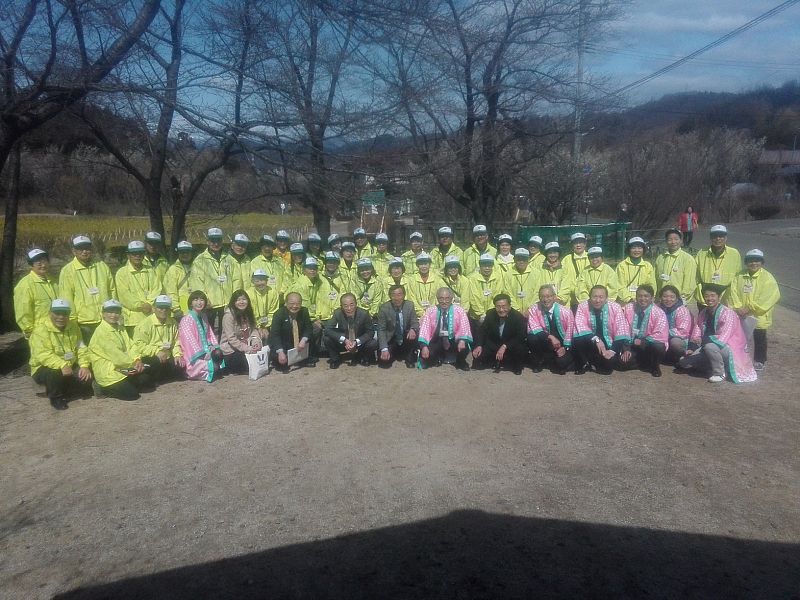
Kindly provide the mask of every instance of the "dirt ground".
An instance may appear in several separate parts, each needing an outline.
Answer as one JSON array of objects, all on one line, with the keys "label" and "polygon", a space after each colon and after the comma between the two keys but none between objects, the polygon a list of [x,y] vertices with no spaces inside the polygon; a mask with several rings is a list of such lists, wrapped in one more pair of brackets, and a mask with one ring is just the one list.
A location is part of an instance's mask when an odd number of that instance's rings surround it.
[{"label": "dirt ground", "polygon": [[450,366],[423,372],[346,366],[330,372],[324,364],[285,375],[272,373],[257,383],[233,376],[213,385],[194,383],[169,384],[133,403],[104,399],[80,400],[58,413],[34,393],[29,378],[11,375],[0,381],[0,598],[322,598],[735,597],[800,597],[800,376],[797,371],[799,315],[780,308],[770,338],[770,362],[760,382],[748,385],[716,384],[666,371],[661,381],[643,373],[567,375],[458,372]]}]

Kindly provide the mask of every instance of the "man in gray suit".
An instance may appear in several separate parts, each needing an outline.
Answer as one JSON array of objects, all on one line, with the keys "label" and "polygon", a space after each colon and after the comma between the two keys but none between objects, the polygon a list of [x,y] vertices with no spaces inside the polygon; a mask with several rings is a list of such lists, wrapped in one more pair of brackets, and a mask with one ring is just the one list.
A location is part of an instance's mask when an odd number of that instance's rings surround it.
[{"label": "man in gray suit", "polygon": [[357,305],[355,296],[351,293],[346,293],[341,296],[340,300],[341,308],[335,310],[332,318],[325,325],[325,334],[326,346],[329,352],[329,365],[332,370],[338,368],[343,360],[350,360],[352,365],[358,362],[365,366],[372,364],[374,360],[377,343],[374,336],[373,321],[369,314]]},{"label": "man in gray suit", "polygon": [[412,302],[405,299],[405,288],[401,285],[392,285],[389,289],[390,301],[381,305],[377,314],[379,361],[380,367],[389,368],[394,360],[403,360],[408,368],[415,368],[417,344],[419,329],[419,321]]}]

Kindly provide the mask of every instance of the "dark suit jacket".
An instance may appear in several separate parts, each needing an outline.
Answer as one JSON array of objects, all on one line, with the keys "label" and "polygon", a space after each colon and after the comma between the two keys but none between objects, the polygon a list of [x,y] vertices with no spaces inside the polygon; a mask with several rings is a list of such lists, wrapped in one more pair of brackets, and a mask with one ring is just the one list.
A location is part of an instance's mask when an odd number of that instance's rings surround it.
[{"label": "dark suit jacket", "polygon": [[[325,325],[325,339],[334,342],[338,342],[341,336],[348,337],[348,322],[341,308],[334,310],[333,317]],[[374,337],[373,322],[371,317],[366,311],[357,306],[354,318],[355,334],[361,345],[365,344]]]},{"label": "dark suit jacket", "polygon": [[[377,314],[378,336],[378,345],[379,349],[388,348],[390,341],[394,339],[396,322],[395,313],[395,309],[389,301],[381,305]],[[401,308],[404,328],[404,337],[412,328],[418,335],[419,331],[419,320],[416,314],[413,303],[409,300],[405,300]]]},{"label": "dark suit jacket", "polygon": [[[291,322],[287,308],[283,305],[276,312],[273,318],[270,330],[269,343],[271,352],[275,352],[279,349],[286,351],[294,347]],[[313,328],[307,307],[302,307],[297,317],[300,339],[305,338],[312,341]]]},{"label": "dark suit jacket", "polygon": [[502,337],[499,332],[500,320],[494,308],[488,311],[481,327],[481,345],[485,345],[497,348],[504,344],[510,349],[518,350],[519,348],[524,347],[527,334],[527,321],[519,312],[512,308],[506,319]]}]

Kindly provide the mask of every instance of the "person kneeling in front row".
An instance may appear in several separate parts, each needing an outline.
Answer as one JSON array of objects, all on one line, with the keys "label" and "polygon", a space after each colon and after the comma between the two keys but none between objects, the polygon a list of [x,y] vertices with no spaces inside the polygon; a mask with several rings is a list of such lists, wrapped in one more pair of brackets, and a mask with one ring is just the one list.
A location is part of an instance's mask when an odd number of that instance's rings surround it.
[{"label": "person kneeling in front row", "polygon": [[403,360],[408,368],[415,367],[418,344],[419,322],[413,302],[405,299],[405,288],[401,285],[394,284],[389,287],[390,301],[383,304],[380,308],[377,315],[379,356],[380,366],[389,368],[394,360]]},{"label": "person kneeling in front row", "polygon": [[103,395],[127,401],[138,400],[140,392],[154,391],[155,387],[139,355],[135,351],[133,342],[121,322],[122,304],[112,299],[102,303],[102,320],[94,332],[88,346],[92,371]]},{"label": "person kneeling in front row", "polygon": [[575,316],[575,331],[573,337],[573,347],[576,363],[576,375],[584,374],[590,365],[600,374],[609,375],[619,363],[619,354],[630,350],[630,330],[622,308],[615,302],[609,302],[607,287],[600,285],[590,288],[590,299],[580,303]]},{"label": "person kneeling in front row", "polygon": [[228,372],[236,374],[247,374],[249,370],[247,354],[252,354],[262,349],[262,340],[256,322],[249,296],[244,290],[240,289],[233,292],[222,319],[222,332],[220,342],[220,348],[223,353]]},{"label": "person kneeling in front row", "polygon": [[70,321],[70,304],[65,300],[57,298],[51,302],[49,315],[35,324],[30,337],[30,365],[32,377],[36,383],[44,386],[52,407],[58,410],[66,410],[69,397],[81,394],[90,395],[92,375],[89,365],[88,349],[83,342],[80,329],[75,321]]},{"label": "person kneeling in front row", "polygon": [[494,308],[488,311],[482,324],[481,345],[476,346],[472,351],[473,359],[473,366],[480,368],[493,366],[496,373],[505,367],[511,370],[518,375],[522,373],[522,366],[527,357],[526,334],[526,320],[520,313],[511,307],[511,297],[504,293],[499,293],[493,299]]},{"label": "person kneeling in front row", "polygon": [[570,309],[563,305],[559,304],[554,285],[546,284],[539,288],[539,302],[532,305],[528,311],[528,335],[527,340],[532,358],[532,370],[537,373],[542,371],[543,366],[547,365],[557,374],[563,375],[573,366],[573,357],[571,349],[573,339],[574,317]]},{"label": "person kneeling in front row", "polygon": [[374,331],[371,318],[367,311],[357,306],[355,294],[347,293],[340,298],[341,308],[335,310],[332,319],[326,324],[325,331],[326,346],[329,352],[329,366],[333,369],[338,368],[342,360],[350,360],[352,365],[358,361],[365,366],[370,365],[373,361],[378,344],[374,337]]},{"label": "person kneeling in front row", "polygon": [[153,313],[138,323],[134,329],[133,342],[135,353],[140,356],[143,363],[148,365],[149,375],[155,383],[162,383],[172,381],[183,375],[185,363],[180,345],[178,341],[178,326],[172,315],[172,301],[170,297],[165,295],[160,295],[155,299]]},{"label": "person kneeling in front row", "polygon": [[[274,314],[269,341],[271,362],[276,370],[286,373],[290,368],[288,356],[289,350],[294,349],[301,352],[308,348],[313,335],[313,326],[308,309],[302,306],[303,300],[299,293],[292,292],[286,295],[285,304]],[[312,367],[316,365],[316,358],[309,354],[309,358],[305,359],[306,366]]]},{"label": "person kneeling in front row", "polygon": [[436,292],[437,306],[431,307],[426,310],[421,321],[419,338],[420,350],[420,361],[423,369],[443,363],[455,363],[455,367],[460,370],[469,371],[469,366],[466,361],[473,340],[468,317],[462,307],[453,304],[453,292],[447,287],[439,287]]}]

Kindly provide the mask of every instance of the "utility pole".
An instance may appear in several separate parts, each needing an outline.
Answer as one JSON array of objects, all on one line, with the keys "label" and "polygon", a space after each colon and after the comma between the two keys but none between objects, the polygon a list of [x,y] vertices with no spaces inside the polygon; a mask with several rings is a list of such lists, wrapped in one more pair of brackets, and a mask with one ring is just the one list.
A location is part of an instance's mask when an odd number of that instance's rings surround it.
[{"label": "utility pole", "polygon": [[579,6],[578,23],[577,52],[576,85],[574,107],[573,158],[576,166],[580,167],[581,163],[581,143],[582,97],[583,69],[583,57],[585,44],[584,35],[584,12],[585,0],[580,0]]}]

